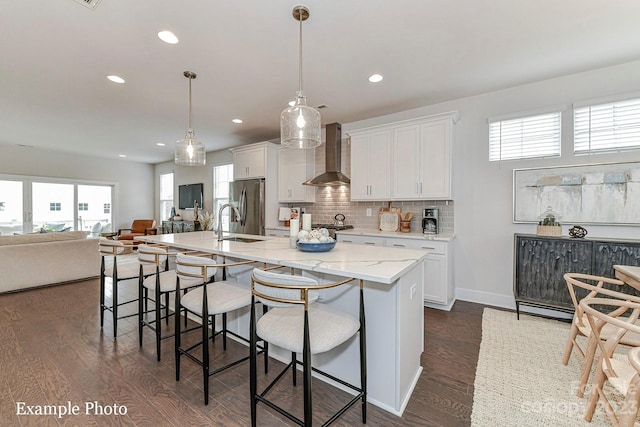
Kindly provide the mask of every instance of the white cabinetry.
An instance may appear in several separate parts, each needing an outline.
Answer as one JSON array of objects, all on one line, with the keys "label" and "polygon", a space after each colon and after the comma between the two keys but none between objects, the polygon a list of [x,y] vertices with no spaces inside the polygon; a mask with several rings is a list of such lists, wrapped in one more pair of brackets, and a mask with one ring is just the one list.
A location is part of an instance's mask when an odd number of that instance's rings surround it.
[{"label": "white cabinetry", "polygon": [[234,173],[234,180],[238,180],[256,178],[264,178],[266,175],[267,165],[268,147],[260,143],[231,149],[233,155]]},{"label": "white cabinetry", "polygon": [[265,234],[266,236],[279,237],[289,237],[290,233],[291,232],[287,229],[270,228],[266,228],[265,230]]},{"label": "white cabinetry", "polygon": [[277,171],[279,146],[269,142],[261,142],[253,144],[232,148],[234,171],[233,170],[234,181],[247,179],[264,178],[265,182],[265,188],[264,201],[265,205],[264,218],[265,228],[270,227],[275,227],[278,223],[278,209],[280,205],[278,201],[278,176]]},{"label": "white cabinetry", "polygon": [[359,131],[350,132],[351,140],[351,182],[350,186],[351,200],[390,200],[390,145],[392,134],[390,130]]},{"label": "white cabinetry", "polygon": [[281,149],[279,153],[278,162],[278,198],[279,202],[287,203],[292,202],[315,202],[315,187],[306,185],[302,183],[314,177],[315,167],[315,150],[285,149]]},{"label": "white cabinetry", "polygon": [[[351,172],[352,176],[351,195],[352,200],[447,200],[452,199],[451,184],[451,170],[453,126],[459,116],[456,111],[433,116],[425,117],[349,132],[351,136]],[[376,190],[369,187],[375,179]]]},{"label": "white cabinetry", "polygon": [[370,236],[358,235],[344,234],[340,234],[336,233],[336,239],[338,243],[358,244],[362,245],[381,246],[385,246],[385,238],[381,237]]},{"label": "white cabinetry", "polygon": [[427,250],[429,253],[426,258],[424,270],[424,298],[425,302],[445,305],[447,310],[450,309],[454,302],[453,275],[452,262],[450,257],[451,253],[450,249],[451,241],[441,241],[414,239],[392,238],[386,238],[387,247],[391,247]]},{"label": "white cabinetry", "polygon": [[451,199],[451,136],[452,120],[449,118],[422,119],[420,123],[414,123],[394,128],[392,147],[392,175],[393,181],[392,198],[397,200],[418,199],[422,200]]},{"label": "white cabinetry", "polygon": [[342,233],[338,231],[336,234],[338,243],[366,244],[396,248],[415,249],[429,251],[424,263],[423,280],[423,296],[425,304],[430,307],[441,309],[450,310],[455,301],[454,296],[453,264],[452,260],[451,241],[433,240],[410,238],[370,236],[360,234]]}]

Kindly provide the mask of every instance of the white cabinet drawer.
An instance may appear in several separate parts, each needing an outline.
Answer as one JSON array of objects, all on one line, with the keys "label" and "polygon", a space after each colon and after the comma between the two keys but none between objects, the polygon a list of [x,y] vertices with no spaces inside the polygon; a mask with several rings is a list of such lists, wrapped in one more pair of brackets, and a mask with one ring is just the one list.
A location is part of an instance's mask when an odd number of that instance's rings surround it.
[{"label": "white cabinet drawer", "polygon": [[387,242],[386,246],[391,247],[411,249],[416,249],[427,250],[431,253],[435,253],[447,255],[448,249],[448,242],[428,240],[412,239],[391,238],[387,238]]},{"label": "white cabinet drawer", "polygon": [[340,243],[358,244],[362,245],[381,246],[385,246],[385,238],[381,237],[367,236],[357,235],[341,234],[337,234],[337,241]]},{"label": "white cabinet drawer", "polygon": [[290,232],[288,231],[290,230],[282,229],[274,229],[266,228],[265,230],[265,234],[266,236],[279,237],[289,237]]}]

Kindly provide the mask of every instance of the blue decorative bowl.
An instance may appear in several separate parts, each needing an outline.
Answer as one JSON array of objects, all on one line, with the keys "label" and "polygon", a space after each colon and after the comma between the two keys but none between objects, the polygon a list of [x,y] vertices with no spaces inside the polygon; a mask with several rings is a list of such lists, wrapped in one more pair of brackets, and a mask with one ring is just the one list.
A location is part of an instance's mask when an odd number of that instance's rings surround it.
[{"label": "blue decorative bowl", "polygon": [[336,241],[324,243],[315,243],[303,242],[297,241],[297,248],[302,251],[307,252],[325,252],[329,251],[335,247]]}]

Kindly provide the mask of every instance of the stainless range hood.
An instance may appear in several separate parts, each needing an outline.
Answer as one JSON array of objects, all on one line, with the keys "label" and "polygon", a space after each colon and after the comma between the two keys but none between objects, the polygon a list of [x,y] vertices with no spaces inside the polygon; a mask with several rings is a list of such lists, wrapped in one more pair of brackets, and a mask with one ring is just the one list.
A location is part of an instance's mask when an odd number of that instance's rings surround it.
[{"label": "stainless range hood", "polygon": [[325,172],[318,176],[303,183],[304,185],[319,186],[331,186],[350,185],[350,179],[340,171],[341,165],[341,124],[337,123],[326,124],[325,131],[325,140],[326,138],[325,149],[326,158],[325,165]]}]

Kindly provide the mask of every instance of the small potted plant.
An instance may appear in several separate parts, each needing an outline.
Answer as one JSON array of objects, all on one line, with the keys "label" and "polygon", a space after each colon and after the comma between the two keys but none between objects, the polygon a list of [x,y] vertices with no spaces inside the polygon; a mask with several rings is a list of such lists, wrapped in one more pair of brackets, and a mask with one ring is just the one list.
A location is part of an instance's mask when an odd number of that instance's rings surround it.
[{"label": "small potted plant", "polygon": [[562,227],[560,221],[560,216],[555,212],[553,210],[551,206],[548,206],[545,212],[542,213],[538,218],[537,235],[550,236],[562,236]]}]

